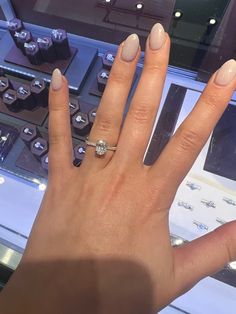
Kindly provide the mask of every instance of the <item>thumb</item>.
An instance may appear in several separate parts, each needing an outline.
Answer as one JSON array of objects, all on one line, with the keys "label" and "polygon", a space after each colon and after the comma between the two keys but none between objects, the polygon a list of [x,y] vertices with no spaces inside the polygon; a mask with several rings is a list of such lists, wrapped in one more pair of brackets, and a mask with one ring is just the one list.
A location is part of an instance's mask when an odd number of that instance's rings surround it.
[{"label": "thumb", "polygon": [[176,248],[174,252],[175,262],[176,289],[178,294],[181,294],[192,288],[198,281],[209,275],[212,275],[220,270],[228,263],[236,260],[236,221],[226,224],[206,235],[189,243],[182,247]]}]

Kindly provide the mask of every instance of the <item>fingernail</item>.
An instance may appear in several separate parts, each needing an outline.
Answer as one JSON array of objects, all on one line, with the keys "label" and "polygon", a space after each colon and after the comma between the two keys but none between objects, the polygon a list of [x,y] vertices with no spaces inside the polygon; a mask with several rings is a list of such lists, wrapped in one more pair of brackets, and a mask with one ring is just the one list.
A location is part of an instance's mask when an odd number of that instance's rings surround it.
[{"label": "fingernail", "polygon": [[154,25],[150,33],[150,35],[149,39],[150,47],[152,50],[159,50],[164,44],[166,40],[166,36],[165,31],[163,27],[160,23],[158,23]]},{"label": "fingernail", "polygon": [[54,91],[59,91],[61,88],[63,83],[61,71],[59,69],[55,69],[53,72],[52,78],[51,82],[52,88]]},{"label": "fingernail", "polygon": [[122,54],[121,56],[124,61],[129,62],[130,62],[134,60],[138,52],[139,48],[139,38],[137,34],[131,34],[126,40],[123,47]]},{"label": "fingernail", "polygon": [[215,79],[215,84],[222,86],[225,86],[229,84],[235,79],[236,75],[236,61],[232,59],[228,61],[219,69]]}]

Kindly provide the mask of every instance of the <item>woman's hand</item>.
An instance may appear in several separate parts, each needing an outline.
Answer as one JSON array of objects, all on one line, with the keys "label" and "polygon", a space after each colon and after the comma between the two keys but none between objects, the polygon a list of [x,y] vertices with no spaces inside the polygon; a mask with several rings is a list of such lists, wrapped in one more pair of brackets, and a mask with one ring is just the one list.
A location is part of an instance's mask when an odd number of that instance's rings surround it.
[{"label": "woman's hand", "polygon": [[130,313],[154,313],[167,305],[174,299],[192,287],[202,278],[217,271],[228,262],[236,259],[236,226],[235,222],[226,225],[215,231],[180,248],[171,248],[168,221],[169,209],[181,182],[190,169],[231,98],[236,85],[236,62],[232,60],[225,64],[211,79],[195,108],[180,127],[154,165],[150,167],[143,165],[143,158],[150,136],[160,101],[165,80],[170,48],[170,39],[159,23],[153,29],[147,41],[144,69],[122,129],[121,128],[124,107],[130,90],[140,53],[138,35],[131,35],[120,47],[105,91],[101,101],[89,140],[95,142],[100,139],[105,140],[111,146],[117,146],[116,152],[109,151],[101,159],[97,156],[93,147],[87,147],[86,157],[80,169],[72,165],[72,146],[68,104],[69,100],[67,82],[57,69],[54,73],[50,93],[50,132],[49,180],[48,187],[35,223],[22,261],[0,298],[1,313]]}]

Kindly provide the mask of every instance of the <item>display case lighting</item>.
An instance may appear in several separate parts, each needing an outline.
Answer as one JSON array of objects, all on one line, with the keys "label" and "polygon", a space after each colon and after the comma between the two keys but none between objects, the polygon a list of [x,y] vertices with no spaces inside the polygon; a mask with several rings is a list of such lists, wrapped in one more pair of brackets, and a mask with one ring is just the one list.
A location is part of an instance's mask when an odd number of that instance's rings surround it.
[{"label": "display case lighting", "polygon": [[208,21],[209,25],[211,25],[212,26],[217,24],[217,22],[216,18],[212,18],[214,17],[208,19],[210,20]]},{"label": "display case lighting", "polygon": [[175,239],[174,242],[175,247],[176,246],[180,246],[184,244],[184,243],[183,239],[179,238],[180,239]]},{"label": "display case lighting", "polygon": [[230,269],[236,271],[236,261],[229,263],[228,265]]},{"label": "display case lighting", "polygon": [[136,2],[136,9],[138,10],[142,10],[144,8],[144,4],[142,2],[138,2],[137,4]]},{"label": "display case lighting", "polygon": [[174,18],[177,19],[181,19],[183,15],[183,12],[180,10],[176,10],[174,13]]},{"label": "display case lighting", "polygon": [[41,183],[40,185],[39,183],[38,189],[41,191],[45,191],[47,187],[47,185],[43,183]]}]

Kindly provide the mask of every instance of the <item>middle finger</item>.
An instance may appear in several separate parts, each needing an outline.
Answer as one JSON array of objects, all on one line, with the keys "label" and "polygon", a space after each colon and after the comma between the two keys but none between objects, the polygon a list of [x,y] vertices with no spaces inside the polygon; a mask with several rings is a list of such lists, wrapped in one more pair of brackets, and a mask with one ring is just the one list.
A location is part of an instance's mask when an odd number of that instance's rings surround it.
[{"label": "middle finger", "polygon": [[169,58],[170,42],[169,36],[164,30],[161,24],[156,24],[152,29],[147,41],[146,48],[144,69],[134,96],[123,128],[115,157],[114,157],[119,163],[123,160],[126,165],[129,160],[137,161],[141,164],[143,162],[143,158],[153,126],[157,110],[159,106],[161,98],[167,70]]}]

